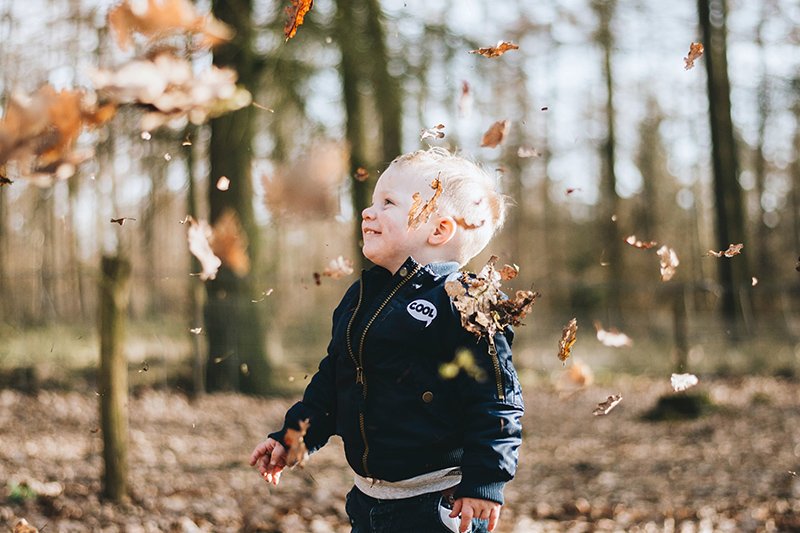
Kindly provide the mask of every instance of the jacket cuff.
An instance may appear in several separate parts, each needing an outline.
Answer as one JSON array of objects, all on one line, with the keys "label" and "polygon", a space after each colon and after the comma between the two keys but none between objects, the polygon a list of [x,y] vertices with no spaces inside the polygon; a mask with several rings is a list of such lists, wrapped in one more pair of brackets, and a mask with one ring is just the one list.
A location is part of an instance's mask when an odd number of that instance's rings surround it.
[{"label": "jacket cuff", "polygon": [[478,484],[471,484],[467,481],[462,480],[455,490],[454,497],[455,499],[466,497],[492,501],[504,505],[503,490],[506,482],[494,482]]},{"label": "jacket cuff", "polygon": [[285,427],[279,431],[268,434],[267,437],[275,440],[281,444],[285,448],[287,448],[284,438],[286,433],[286,429]]}]

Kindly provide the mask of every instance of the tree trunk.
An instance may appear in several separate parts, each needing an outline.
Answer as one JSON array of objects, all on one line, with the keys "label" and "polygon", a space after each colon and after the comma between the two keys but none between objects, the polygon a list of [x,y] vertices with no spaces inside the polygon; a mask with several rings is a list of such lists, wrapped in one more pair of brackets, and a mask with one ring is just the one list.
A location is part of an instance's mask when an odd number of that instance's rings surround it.
[{"label": "tree trunk", "polygon": [[[265,348],[263,317],[259,308],[251,304],[253,289],[250,274],[239,276],[223,264],[216,279],[207,283],[206,328],[210,348],[206,375],[208,391],[231,390],[260,394],[269,392],[271,379]],[[258,261],[259,231],[255,221],[252,203],[251,148],[254,130],[252,105],[242,109],[211,120],[209,194],[210,220],[212,225],[228,208],[235,212],[247,237],[250,265]],[[212,4],[213,15],[234,28],[236,35],[233,41],[215,49],[213,62],[216,66],[233,68],[238,72],[239,80],[253,95],[256,91],[257,71],[257,58],[253,48],[252,0],[215,0]],[[222,191],[216,188],[217,180],[224,175],[231,181],[228,190]]]},{"label": "tree trunk", "polygon": [[616,141],[615,133],[614,86],[614,79],[612,65],[612,51],[614,42],[611,25],[616,7],[616,0],[595,0],[593,6],[600,20],[597,35],[597,39],[603,51],[603,73],[606,90],[605,115],[606,121],[606,137],[602,146],[602,165],[601,190],[603,209],[603,218],[605,259],[608,263],[607,290],[607,309],[609,323],[615,323],[621,320],[620,291],[622,283],[622,274],[624,269],[622,251],[622,243],[616,221],[618,215],[619,199],[616,190],[615,157]]},{"label": "tree trunk", "polygon": [[[193,395],[197,397],[201,396],[206,392],[205,377],[206,362],[202,348],[200,334],[191,331],[202,326],[203,320],[204,287],[199,279],[194,278],[189,282],[190,321],[190,332],[192,348],[192,371]],[[188,183],[187,204],[188,212],[193,218],[198,218],[196,177],[195,168],[195,147],[192,143],[185,147],[185,162],[187,170]],[[184,138],[196,139],[198,127],[190,126],[184,129]],[[199,272],[201,268],[198,259],[191,254],[191,264],[192,272]]]},{"label": "tree trunk", "polygon": [[113,501],[119,501],[127,497],[128,463],[127,459],[128,427],[127,405],[128,401],[127,364],[124,349],[125,327],[130,289],[130,263],[123,258],[104,256],[101,265],[102,275],[100,289],[101,298],[100,313],[100,337],[101,343],[99,372],[101,424],[103,436],[104,480],[104,494]]},{"label": "tree trunk", "polygon": [[[729,244],[745,242],[744,215],[741,189],[737,179],[738,169],[737,157],[731,113],[730,92],[726,52],[726,0],[698,0],[699,21],[703,32],[705,52],[703,59],[706,64],[714,178],[715,211],[718,249],[726,249]],[[722,316],[733,340],[743,333],[744,321],[743,303],[740,292],[746,285],[746,254],[732,258],[723,258],[717,261],[719,279],[722,287]]]}]

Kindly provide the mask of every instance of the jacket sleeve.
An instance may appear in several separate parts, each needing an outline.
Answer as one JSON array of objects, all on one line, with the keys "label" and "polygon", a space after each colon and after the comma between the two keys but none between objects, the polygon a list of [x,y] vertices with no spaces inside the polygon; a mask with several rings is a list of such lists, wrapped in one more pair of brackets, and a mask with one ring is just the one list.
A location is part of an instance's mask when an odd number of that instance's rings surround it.
[{"label": "jacket sleeve", "polygon": [[458,382],[459,399],[463,408],[461,416],[464,430],[464,453],[462,463],[462,481],[455,491],[455,498],[470,497],[503,503],[503,487],[515,476],[522,433],[521,420],[524,408],[520,384],[512,362],[510,344],[514,334],[510,327],[505,333],[498,333],[494,338],[495,354],[486,338],[479,339],[461,327],[459,319],[459,332],[456,336],[455,350],[470,349],[478,372],[461,372],[457,378]]},{"label": "jacket sleeve", "polygon": [[283,427],[278,431],[267,435],[286,446],[284,438],[288,428],[298,430],[300,421],[309,420],[309,425],[304,440],[309,453],[316,451],[326,444],[329,438],[336,432],[336,405],[334,332],[337,322],[346,308],[346,303],[352,298],[357,282],[347,292],[333,314],[333,323],[331,337],[327,350],[327,354],[320,363],[317,371],[312,378],[305,390],[302,400],[293,405],[286,413]]}]

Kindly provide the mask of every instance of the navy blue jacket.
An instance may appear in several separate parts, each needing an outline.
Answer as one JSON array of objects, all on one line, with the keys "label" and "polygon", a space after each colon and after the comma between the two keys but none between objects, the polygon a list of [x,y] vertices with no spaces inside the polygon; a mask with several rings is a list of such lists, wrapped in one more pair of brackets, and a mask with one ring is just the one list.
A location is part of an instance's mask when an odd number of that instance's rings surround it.
[{"label": "navy blue jacket", "polygon": [[[521,440],[522,393],[511,357],[512,330],[495,336],[496,354],[490,353],[489,344],[462,328],[459,314],[444,289],[445,280],[459,269],[457,263],[434,263],[423,267],[410,257],[394,275],[380,266],[363,272],[361,280],[350,287],[333,314],[332,337],[327,353],[305,391],[303,399],[288,410],[283,429],[269,436],[282,443],[287,428],[299,429],[298,422],[309,418],[310,424],[304,440],[310,452],[320,449],[334,433],[342,437],[348,463],[357,474],[394,482],[448,467],[461,466],[462,478],[454,497],[473,497],[503,503],[503,485],[514,477]],[[472,352],[478,371],[442,375],[441,365],[452,362],[457,351],[466,348]]]}]

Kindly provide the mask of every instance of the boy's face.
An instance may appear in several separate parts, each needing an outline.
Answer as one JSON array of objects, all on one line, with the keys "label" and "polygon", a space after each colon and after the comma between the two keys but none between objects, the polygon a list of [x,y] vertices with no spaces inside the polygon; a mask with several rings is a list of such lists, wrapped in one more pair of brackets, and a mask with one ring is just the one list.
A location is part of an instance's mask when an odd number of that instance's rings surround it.
[{"label": "boy's face", "polygon": [[421,224],[417,229],[410,229],[408,225],[408,215],[411,208],[413,194],[418,191],[423,197],[434,194],[429,184],[436,176],[428,178],[414,174],[413,168],[406,165],[390,165],[379,179],[373,192],[372,205],[362,211],[362,221],[363,253],[370,261],[394,273],[410,255],[418,260],[427,243],[427,239],[432,223]]}]

